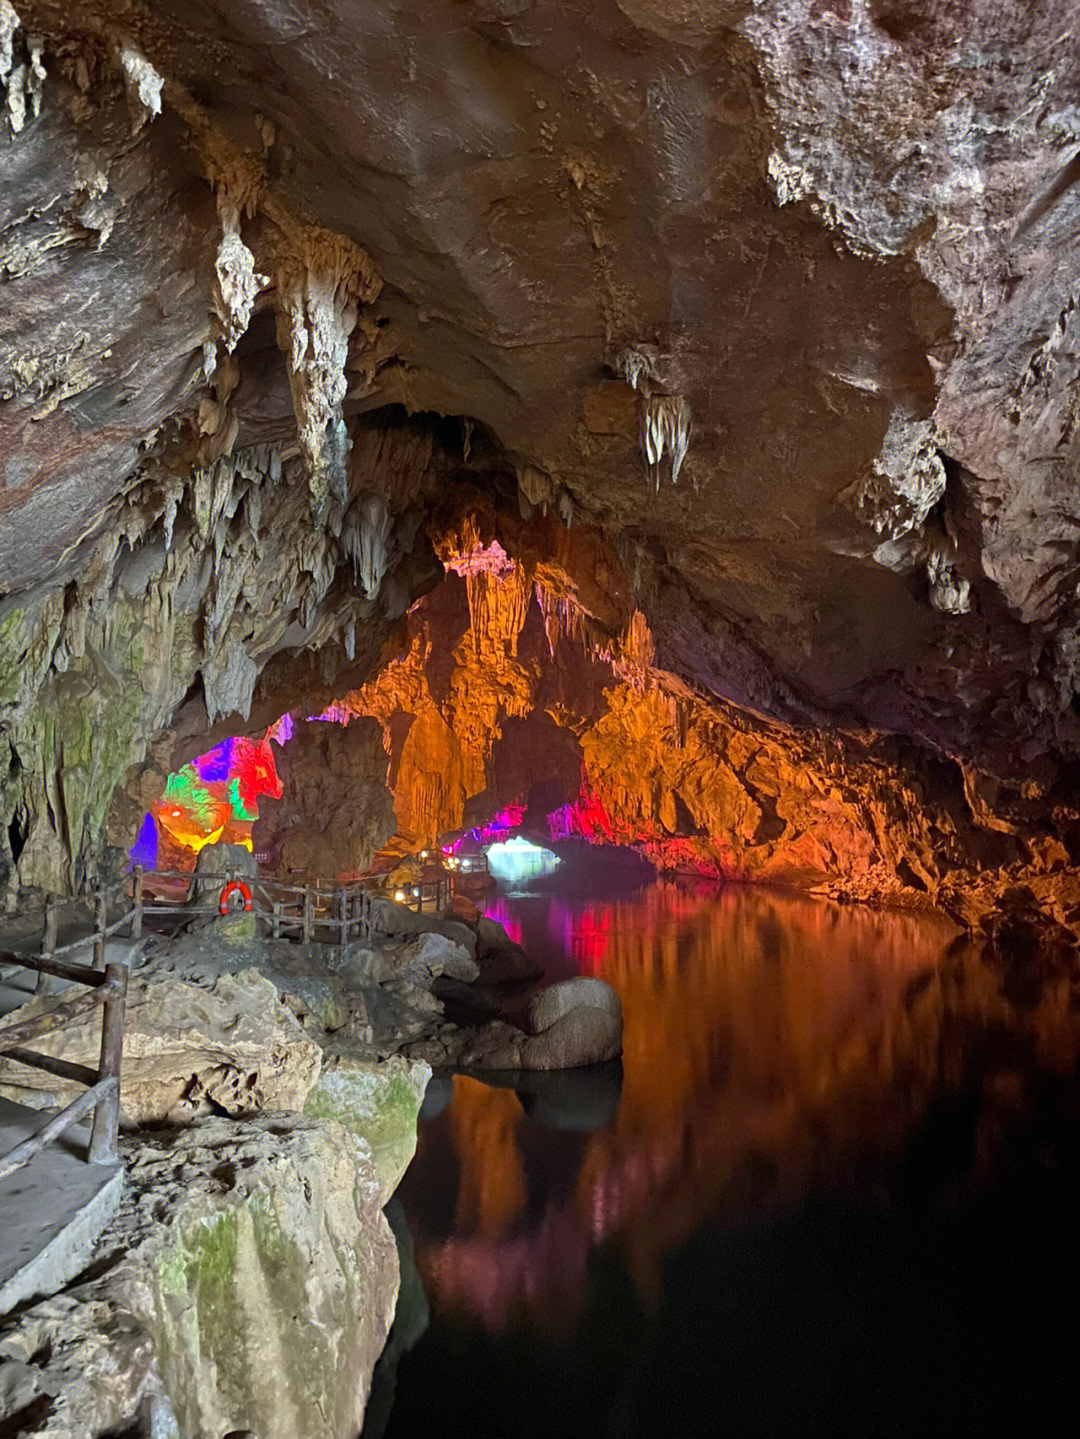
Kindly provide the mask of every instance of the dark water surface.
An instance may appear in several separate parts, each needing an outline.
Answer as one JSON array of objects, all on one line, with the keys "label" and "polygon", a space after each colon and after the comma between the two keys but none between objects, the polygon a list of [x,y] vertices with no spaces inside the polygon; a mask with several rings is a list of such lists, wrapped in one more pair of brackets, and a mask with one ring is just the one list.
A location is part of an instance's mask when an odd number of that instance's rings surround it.
[{"label": "dark water surface", "polygon": [[[1045,1435],[1080,1431],[1080,1015],[1076,985],[1060,975],[1027,988],[1024,1008],[1007,1002],[1003,967],[953,940],[956,932],[927,920],[824,905],[755,891],[655,883],[631,898],[601,904],[552,896],[502,899],[492,909],[555,976],[600,974],[621,993],[626,1022],[624,1066],[529,1083],[520,1094],[466,1077],[432,1083],[415,1159],[399,1192],[431,1321],[408,1353],[385,1366],[364,1435],[403,1439],[620,1439],[674,1435]],[[425,1321],[414,1286],[397,1338],[411,1342]]]}]

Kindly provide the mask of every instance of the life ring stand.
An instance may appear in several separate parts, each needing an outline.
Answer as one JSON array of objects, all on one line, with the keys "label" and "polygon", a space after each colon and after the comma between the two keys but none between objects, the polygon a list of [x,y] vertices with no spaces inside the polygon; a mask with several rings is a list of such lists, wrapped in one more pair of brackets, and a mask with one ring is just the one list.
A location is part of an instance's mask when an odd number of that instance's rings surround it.
[{"label": "life ring stand", "polygon": [[240,880],[231,880],[222,889],[219,901],[219,911],[221,915],[227,915],[234,907],[230,902],[235,892],[240,894],[242,901],[242,909],[246,912],[252,911],[253,905],[251,892],[246,883]]}]

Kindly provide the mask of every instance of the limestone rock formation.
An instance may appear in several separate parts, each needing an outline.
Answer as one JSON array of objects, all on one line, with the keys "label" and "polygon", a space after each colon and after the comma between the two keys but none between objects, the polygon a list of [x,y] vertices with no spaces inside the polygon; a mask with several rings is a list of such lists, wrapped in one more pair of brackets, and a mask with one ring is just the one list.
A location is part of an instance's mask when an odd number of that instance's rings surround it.
[{"label": "limestone rock formation", "polygon": [[267,862],[278,871],[329,877],[367,870],[376,851],[393,835],[396,826],[391,800],[386,785],[387,760],[378,726],[372,720],[358,720],[346,728],[318,721],[295,724],[288,742],[274,749],[283,790],[282,799],[262,798],[253,837],[257,849],[269,857]]},{"label": "limestone rock formation", "polygon": [[[711,755],[735,810],[732,864],[752,874],[790,803],[827,824],[802,842],[805,874],[850,873],[853,893],[888,889],[865,837],[906,826],[909,840],[881,860],[932,890],[948,882],[913,855],[953,808],[958,774],[991,844],[1049,827],[1070,871],[1080,682],[1075,416],[1077,55],[1068,0],[885,3],[881,0],[603,0],[591,6],[407,0],[376,25],[364,6],[331,12],[309,0],[210,0],[193,7],[104,0],[4,0],[0,33],[5,146],[0,223],[0,882],[70,889],[109,863],[104,843],[130,844],[144,788],[228,730],[260,733],[284,711],[309,714],[391,662],[390,629],[439,575],[430,542],[472,486],[506,519],[523,516],[534,561],[570,575],[587,614],[606,579],[564,534],[602,534],[620,561],[618,606],[641,612],[660,669],[692,694],[671,724]],[[481,792],[478,758],[492,715],[448,710],[438,678],[390,760],[420,776],[398,825],[411,832]],[[504,663],[502,715],[532,727],[559,784],[574,764],[563,726],[542,720]],[[766,718],[783,724],[784,798],[740,766]],[[479,615],[506,567],[459,546],[451,556]],[[669,701],[622,705],[627,730],[658,723]],[[545,624],[578,614],[563,581],[547,589]],[[887,771],[896,805],[847,798]],[[490,616],[514,630],[512,605]]]},{"label": "limestone rock formation", "polygon": [[317,1082],[305,1100],[304,1112],[311,1116],[336,1120],[357,1135],[368,1149],[384,1194],[388,1196],[394,1192],[415,1151],[417,1118],[431,1072],[429,1065],[395,1056],[375,1062],[339,1055],[327,1060]]},{"label": "limestone rock formation", "polygon": [[[629,604],[621,562],[597,536],[576,530],[559,541],[560,563],[535,548],[537,528],[475,506],[446,529],[437,546],[453,573],[407,616],[408,649],[363,688],[337,699],[335,715],[372,715],[382,723],[395,811],[412,844],[431,843],[437,834],[505,812],[543,833],[636,846],[660,867],[771,882],[847,898],[943,910],[966,925],[977,925],[1017,883],[1061,924],[1080,921],[1075,860],[1080,811],[1066,789],[1028,780],[1006,784],[896,737],[858,730],[797,726],[720,703],[660,665],[654,637],[641,611]],[[484,572],[482,592],[452,571],[497,553],[498,573]]]},{"label": "limestone rock formation", "polygon": [[521,1066],[526,1069],[560,1070],[617,1059],[621,1053],[623,1032],[622,1009],[618,994],[605,981],[593,978],[582,978],[554,984],[538,992],[529,1003],[528,1020],[532,1035],[522,1046]]},{"label": "limestone rock formation", "polygon": [[[121,1089],[121,1111],[132,1123],[184,1122],[210,1106],[239,1118],[263,1110],[301,1111],[320,1071],[323,1056],[317,1044],[306,1036],[269,981],[251,969],[235,975],[224,974],[205,988],[172,978],[131,978],[126,1003]],[[83,1087],[5,1059],[0,1060],[0,1095],[37,1106],[48,1100],[69,1103]],[[101,1043],[100,1014],[96,1011],[35,1043],[39,1051],[83,1066],[97,1066]],[[26,1019],[50,1005],[50,1000],[32,1000],[14,1013]]]},{"label": "limestone rock formation", "polygon": [[[55,1298],[32,1304],[0,1327],[0,1421],[26,1437],[85,1439],[118,1432],[175,1433],[182,1439],[249,1431],[269,1439],[353,1439],[360,1429],[372,1371],[390,1328],[399,1283],[394,1238],[382,1213],[390,1171],[379,1173],[364,1142],[340,1124],[279,1113],[238,1124],[218,1118],[204,1119],[185,1130],[145,1137],[125,1148],[130,1187],[120,1212],[102,1239],[96,1276]],[[401,1110],[402,1138],[416,1120]]]}]

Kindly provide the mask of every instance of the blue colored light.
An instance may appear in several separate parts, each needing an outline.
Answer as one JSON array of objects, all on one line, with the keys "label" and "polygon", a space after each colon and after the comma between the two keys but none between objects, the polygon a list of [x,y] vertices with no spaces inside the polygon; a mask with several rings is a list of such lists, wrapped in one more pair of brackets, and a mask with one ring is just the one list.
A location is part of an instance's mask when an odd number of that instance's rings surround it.
[{"label": "blue colored light", "polygon": [[206,784],[226,781],[229,777],[233,744],[232,739],[226,739],[206,753],[197,757],[194,761],[194,766],[199,777]]},{"label": "blue colored light", "polygon": [[158,834],[157,825],[153,814],[148,812],[145,816],[136,841],[129,851],[132,868],[137,865],[145,869],[153,869],[157,867],[158,845]]}]

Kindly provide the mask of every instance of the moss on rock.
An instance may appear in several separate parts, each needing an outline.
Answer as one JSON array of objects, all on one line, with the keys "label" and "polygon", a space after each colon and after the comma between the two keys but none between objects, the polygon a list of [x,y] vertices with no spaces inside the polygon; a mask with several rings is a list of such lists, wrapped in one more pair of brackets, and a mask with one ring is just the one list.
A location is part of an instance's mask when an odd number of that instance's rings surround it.
[{"label": "moss on rock", "polygon": [[338,1121],[367,1143],[386,1198],[393,1192],[415,1151],[417,1115],[431,1071],[426,1063],[395,1057],[378,1063],[343,1057],[327,1062],[305,1102],[304,1113],[310,1117]]}]

